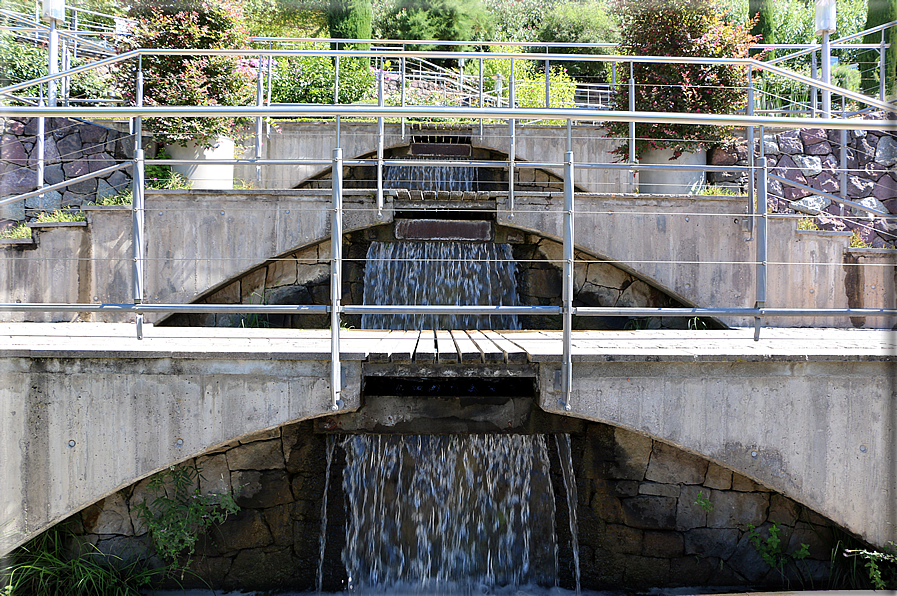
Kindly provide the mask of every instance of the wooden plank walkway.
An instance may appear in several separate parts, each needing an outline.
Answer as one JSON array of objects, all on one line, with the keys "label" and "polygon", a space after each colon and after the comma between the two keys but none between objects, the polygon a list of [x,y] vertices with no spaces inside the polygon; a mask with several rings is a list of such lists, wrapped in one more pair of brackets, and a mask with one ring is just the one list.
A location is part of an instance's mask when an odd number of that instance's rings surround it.
[{"label": "wooden plank walkway", "polygon": [[[144,340],[136,340],[134,325],[93,323],[0,323],[0,357],[188,358],[330,360],[330,330],[145,327]],[[573,362],[644,361],[758,361],[773,358],[784,361],[819,360],[837,361],[894,359],[897,354],[897,334],[889,330],[785,328],[762,329],[760,342],[753,342],[753,328],[701,331],[645,330],[637,331],[573,331],[571,340]],[[352,329],[340,332],[341,359],[377,363],[461,365],[513,365],[531,363],[561,363],[563,350],[561,331],[498,331],[452,330],[396,331]]]}]

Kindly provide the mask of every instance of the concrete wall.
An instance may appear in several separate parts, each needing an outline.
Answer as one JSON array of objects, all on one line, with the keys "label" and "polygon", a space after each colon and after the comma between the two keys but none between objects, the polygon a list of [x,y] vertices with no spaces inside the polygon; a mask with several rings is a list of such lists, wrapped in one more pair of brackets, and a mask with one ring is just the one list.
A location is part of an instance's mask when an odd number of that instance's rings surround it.
[{"label": "concrete wall", "polygon": [[[171,351],[125,358],[112,351],[83,358],[12,356],[0,359],[0,418],[3,422],[3,439],[0,443],[0,528],[0,554],[95,501],[169,465],[193,457],[248,434],[330,412],[329,361],[176,357]],[[360,363],[344,359],[345,376],[342,397],[349,410],[359,407]]]},{"label": "concrete wall", "polygon": [[[893,363],[884,357],[855,362],[818,361],[802,356],[773,362],[760,357],[716,362],[691,360],[575,363],[571,415],[626,428],[661,440],[725,466],[798,501],[878,546],[897,539],[897,381],[893,374]],[[558,367],[540,366],[541,406],[548,411],[558,412],[559,388],[554,382]]]},{"label": "concrete wall", "polygon": [[[331,160],[336,143],[336,127],[334,123],[312,122],[283,122],[277,124],[264,139],[264,158],[269,159],[290,159]],[[516,145],[515,158],[522,161],[563,163],[567,146],[567,132],[565,127],[518,124],[516,128]],[[479,136],[479,126],[462,127],[453,126],[445,131],[434,130],[412,131],[410,124],[406,125],[406,137],[402,139],[401,124],[385,124],[384,146],[389,149],[410,144],[412,135],[438,134],[470,136],[473,147],[490,149],[507,154],[509,150],[509,129],[507,125],[485,125],[483,135]],[[574,154],[578,163],[612,163],[617,159],[610,153],[618,145],[609,139],[601,126],[575,125],[572,134]],[[342,123],[340,129],[340,144],[343,149],[344,159],[353,159],[377,151],[377,123]],[[588,169],[578,174],[577,185],[590,192],[633,192],[636,186],[632,173],[624,170]],[[289,189],[328,169],[329,165],[290,166],[265,166],[261,188]],[[256,180],[255,166],[236,166],[235,178],[250,181]],[[556,175],[563,175],[562,168],[551,169]],[[247,141],[246,147],[254,147],[254,142]]]},{"label": "concrete wall", "polygon": [[[732,197],[655,197],[579,194],[576,199],[575,245],[586,252],[614,261],[688,305],[723,307],[753,307],[755,299],[755,264],[757,244],[745,230],[745,200]],[[148,193],[146,217],[147,256],[146,301],[159,303],[190,302],[213,289],[222,288],[264,264],[269,259],[325,241],[330,235],[329,191],[248,191],[164,191]],[[38,230],[37,247],[0,243],[0,302],[131,302],[130,212],[125,208],[95,208],[89,211],[89,227]],[[896,251],[883,249],[851,249],[847,233],[824,231],[797,231],[797,217],[783,216],[769,219],[768,308],[894,308]],[[513,213],[499,197],[497,219],[500,224],[560,240],[563,200],[559,193],[520,193]],[[392,200],[388,200],[381,220],[367,191],[354,191],[345,195],[344,229],[347,233],[392,221]],[[809,317],[766,319],[765,325],[791,326],[892,328],[897,322],[894,317],[840,318],[815,319]],[[0,314],[4,320],[71,320],[71,315]],[[724,322],[734,326],[752,325],[753,320],[727,317]],[[94,314],[95,320],[130,320],[127,316]]]}]

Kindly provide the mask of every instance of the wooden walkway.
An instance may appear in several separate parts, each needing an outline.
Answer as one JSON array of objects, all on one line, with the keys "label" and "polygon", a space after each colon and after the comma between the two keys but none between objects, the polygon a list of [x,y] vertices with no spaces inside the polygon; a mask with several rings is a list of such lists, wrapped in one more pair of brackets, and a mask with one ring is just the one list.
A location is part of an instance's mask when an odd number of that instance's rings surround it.
[{"label": "wooden walkway", "polygon": [[[13,323],[0,325],[0,357],[187,358],[330,360],[330,330],[145,327],[144,340],[136,340],[134,325],[93,323],[48,324],[44,323]],[[573,331],[571,344],[574,362],[639,361],[720,361],[893,360],[897,354],[897,333],[889,330],[785,328],[763,329],[760,342],[753,341],[753,328],[703,331],[659,330],[621,331]],[[422,365],[505,365],[561,362],[563,350],[561,331],[472,331],[442,330],[414,331],[346,330],[341,333],[340,356],[343,360]]]}]

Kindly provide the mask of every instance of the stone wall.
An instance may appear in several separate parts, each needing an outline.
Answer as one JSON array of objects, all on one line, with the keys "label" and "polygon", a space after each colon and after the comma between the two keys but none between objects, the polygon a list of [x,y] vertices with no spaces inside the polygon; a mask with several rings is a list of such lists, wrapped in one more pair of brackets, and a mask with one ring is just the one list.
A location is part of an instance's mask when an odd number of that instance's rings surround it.
[{"label": "stone wall", "polygon": [[[761,141],[769,170],[774,175],[832,194],[841,196],[841,181],[842,167],[847,169],[846,198],[870,208],[897,214],[897,137],[891,132],[847,131],[846,163],[841,165],[842,130],[800,129],[764,135],[762,140],[757,140],[755,155],[759,157],[759,145]],[[856,232],[871,248],[894,248],[897,240],[897,221],[889,223],[880,218],[874,218],[862,211],[844,207],[823,196],[770,179],[768,183],[768,207],[771,212],[787,214],[801,213],[811,216],[819,229]],[[730,148],[713,150],[710,157],[710,165],[749,165],[746,144]],[[748,175],[740,172],[711,172],[708,177],[711,183],[726,187],[746,188]]]},{"label": "stone wall", "polygon": [[[133,143],[129,135],[110,128],[68,118],[45,118],[45,157],[44,184],[48,186],[109,167],[133,157]],[[5,198],[38,189],[38,165],[39,153],[37,147],[38,118],[0,118],[2,137],[0,141],[0,195]],[[0,207],[0,227],[9,226],[35,216],[39,211],[75,207],[123,192],[130,187],[131,179],[128,168],[105,176],[77,183],[59,191],[51,191],[42,196]]]},{"label": "stone wall", "polygon": [[[589,589],[625,589],[705,585],[781,587],[785,580],[765,563],[750,542],[748,531],[752,524],[765,536],[773,521],[778,524],[788,553],[808,544],[810,556],[800,563],[800,573],[825,588],[833,546],[847,535],[824,518],[730,470],[641,435],[602,424],[585,423],[584,432],[572,436],[573,467],[577,481],[577,510],[582,586]],[[191,568],[198,576],[185,575],[185,586],[202,586],[204,580],[217,589],[313,589],[317,577],[327,444],[325,435],[315,433],[311,422],[303,422],[234,442],[189,461],[200,468],[202,476],[196,487],[205,495],[235,490],[242,510],[201,539]],[[70,520],[83,541],[97,547],[101,552],[129,559],[137,556],[154,558],[144,524],[136,517],[135,505],[153,497],[146,479],[85,509]],[[346,577],[339,557],[345,542],[345,514],[341,495],[343,456],[339,447],[334,452],[328,501],[327,547],[323,569],[325,590],[344,589]],[[555,441],[549,440],[554,488],[558,505],[556,524],[561,562],[561,585],[573,587],[565,495]],[[786,578],[797,582],[797,570],[785,567]]]}]

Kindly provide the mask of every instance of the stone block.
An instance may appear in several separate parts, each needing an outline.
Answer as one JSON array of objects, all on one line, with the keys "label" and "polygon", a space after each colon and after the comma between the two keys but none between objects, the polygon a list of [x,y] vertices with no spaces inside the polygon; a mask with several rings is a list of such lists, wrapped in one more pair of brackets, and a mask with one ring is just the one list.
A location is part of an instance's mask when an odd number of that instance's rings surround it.
[{"label": "stone block", "polygon": [[144,560],[151,556],[151,545],[149,537],[116,536],[100,540],[95,544],[96,549],[88,552],[88,556],[112,568],[121,569],[138,560]]},{"label": "stone block", "polygon": [[[701,558],[693,556],[686,556],[670,560],[670,570],[668,578],[671,585],[705,585],[710,583],[710,578],[719,573],[719,566],[715,559],[707,558]],[[733,581],[730,585],[736,585],[737,581]]]},{"label": "stone block", "polygon": [[629,497],[639,495],[639,482],[632,480],[621,480],[616,482],[613,494],[619,497]]},{"label": "stone block", "polygon": [[874,182],[860,177],[851,175],[847,179],[847,191],[848,197],[855,198],[861,198],[871,195],[874,187]]},{"label": "stone block", "polygon": [[645,473],[652,450],[653,442],[650,438],[621,428],[615,428],[614,432],[615,442],[614,452],[617,465],[611,467],[610,474],[611,478],[642,481],[645,477]]},{"label": "stone block", "polygon": [[83,145],[98,145],[105,144],[109,130],[107,128],[95,125],[81,125],[78,128]]},{"label": "stone block", "polygon": [[672,558],[681,557],[684,553],[684,542],[683,537],[680,533],[672,531],[645,531],[642,551],[642,555],[654,557]]},{"label": "stone block", "polygon": [[651,482],[643,482],[639,485],[638,494],[647,495],[664,496],[678,498],[680,493],[680,486],[676,484],[662,484]]},{"label": "stone block", "polygon": [[677,499],[670,497],[640,495],[635,497],[620,499],[627,525],[642,529],[670,529],[676,526],[676,513]]},{"label": "stone block", "polygon": [[28,165],[28,156],[22,143],[15,137],[11,135],[3,135],[0,139],[0,160],[5,161],[17,166],[24,166]]},{"label": "stone block", "polygon": [[826,131],[824,129],[816,128],[809,128],[805,129],[801,129],[799,132],[800,137],[805,147],[827,142],[828,138]]},{"label": "stone block", "polygon": [[99,153],[86,158],[89,165],[89,171],[92,173],[116,165],[115,160],[109,155],[105,153]]},{"label": "stone block", "polygon": [[222,453],[214,455],[201,457],[197,458],[196,464],[200,472],[199,486],[201,494],[205,495],[214,494],[225,494],[231,492],[231,477],[229,468],[228,468],[226,455]]},{"label": "stone block", "polygon": [[770,494],[770,504],[767,518],[770,522],[774,522],[782,525],[793,526],[796,522],[800,513],[800,505],[794,501],[776,493]]},{"label": "stone block", "polygon": [[666,579],[669,575],[670,564],[668,559],[651,557],[641,557],[631,556],[626,559],[624,575],[624,581],[628,588],[637,589],[646,589],[656,585],[666,583]]},{"label": "stone block", "polygon": [[282,444],[280,440],[269,440],[245,444],[230,450],[226,453],[228,466],[231,471],[238,470],[260,470],[283,469],[285,465],[282,449]]},{"label": "stone block", "polygon": [[252,470],[231,471],[231,482],[234,490],[237,495],[236,501],[241,507],[252,508],[265,508],[288,503],[293,500],[290,484],[285,471],[281,470],[262,471]]},{"label": "stone block", "polygon": [[643,539],[644,531],[624,525],[614,524],[607,524],[604,531],[599,537],[598,547],[623,554],[632,555],[642,554],[643,548]]},{"label": "stone block", "polygon": [[215,302],[226,304],[239,304],[241,296],[241,282],[239,279],[216,291],[209,299]]},{"label": "stone block", "polygon": [[49,191],[41,195],[36,196],[25,199],[25,206],[27,209],[56,210],[61,208],[63,201],[63,196],[57,191]]},{"label": "stone block", "polygon": [[703,486],[714,489],[723,490],[727,490],[731,489],[732,481],[732,471],[728,469],[711,462],[709,463]]},{"label": "stone block", "polygon": [[492,225],[489,221],[443,220],[412,220],[398,220],[395,224],[395,237],[400,240],[456,240],[480,242],[492,240]]},{"label": "stone block", "polygon": [[679,530],[689,530],[695,528],[703,527],[707,525],[707,513],[698,503],[700,493],[704,493],[704,497],[707,498],[707,491],[697,486],[683,486],[677,503],[676,514],[676,528]]},{"label": "stone block", "polygon": [[874,186],[872,196],[883,202],[892,200],[897,198],[897,182],[890,176],[882,176]]},{"label": "stone block", "polygon": [[217,528],[219,548],[225,553],[271,545],[273,541],[272,535],[264,521],[261,512],[250,509],[244,509],[229,518]]},{"label": "stone block", "polygon": [[589,507],[599,519],[608,523],[614,523],[621,524],[626,523],[626,516],[620,499],[614,496],[599,492],[596,492],[592,497]]},{"label": "stone block", "polygon": [[818,156],[822,156],[826,155],[831,154],[833,150],[832,147],[828,141],[823,142],[818,144],[807,146],[805,150],[807,155]]},{"label": "stone block", "polygon": [[737,529],[697,528],[683,533],[685,554],[690,555],[713,556],[726,560],[733,554],[741,536],[741,532]]},{"label": "stone block", "polygon": [[805,176],[809,177],[819,175],[822,171],[822,161],[819,156],[811,155],[795,155],[792,159],[803,174]]},{"label": "stone block", "polygon": [[524,270],[523,282],[519,291],[523,295],[539,298],[555,298],[559,296],[562,290],[562,280],[560,271],[557,267],[546,261],[539,261],[531,264],[528,268]]},{"label": "stone block", "polygon": [[294,541],[294,525],[291,513],[294,505],[290,503],[267,509],[263,511],[264,520],[271,533],[274,544],[278,546],[291,546]]},{"label": "stone block", "polygon": [[855,145],[856,155],[856,166],[853,168],[861,168],[874,159],[875,153],[875,147],[870,142],[870,137],[866,137],[857,140]]},{"label": "stone block", "polygon": [[746,532],[740,539],[732,555],[728,560],[728,564],[749,582],[758,583],[764,580],[770,572],[770,567],[762,558],[750,540],[749,536]]},{"label": "stone block", "polygon": [[673,484],[703,484],[709,461],[685,452],[679,449],[660,442],[655,442],[645,476],[646,480],[662,483]]},{"label": "stone block", "polygon": [[89,533],[107,535],[133,535],[134,531],[127,502],[121,492],[117,492],[88,507],[82,512],[81,517],[85,531]]},{"label": "stone block", "polygon": [[0,176],[0,195],[5,196],[12,196],[28,192],[37,188],[37,175],[36,171],[26,168],[17,168],[15,169],[6,169]]},{"label": "stone block", "polygon": [[57,164],[58,165],[52,165],[45,167],[44,174],[44,180],[46,185],[50,185],[60,183],[65,179],[65,175],[62,166]]},{"label": "stone block", "polygon": [[57,137],[56,144],[60,159],[64,162],[68,162],[80,159],[82,143],[80,135],[76,128],[72,131],[61,138]]},{"label": "stone block", "polygon": [[776,136],[774,135],[765,134],[763,137],[763,149],[765,155],[778,155],[781,153]]},{"label": "stone block", "polygon": [[875,149],[874,161],[883,165],[884,166],[894,166],[897,162],[897,140],[890,136],[882,136],[879,141]]},{"label": "stone block", "polygon": [[834,176],[827,171],[824,171],[810,181],[810,185],[815,189],[830,193],[836,194],[840,192],[840,181]]},{"label": "stone block", "polygon": [[760,526],[766,519],[766,514],[769,503],[769,495],[765,493],[756,493],[720,491],[713,490],[709,498],[714,508],[707,512],[707,526],[713,528],[730,528],[745,529],[749,525]]},{"label": "stone block", "polygon": [[709,158],[710,165],[721,166],[735,165],[738,160],[738,155],[734,147],[716,147],[712,149]]},{"label": "stone block", "polygon": [[803,144],[800,138],[799,131],[795,130],[789,130],[778,134],[777,137],[778,146],[781,153],[790,155],[803,153],[804,151]]},{"label": "stone block", "polygon": [[817,215],[824,210],[831,204],[831,200],[825,197],[818,195],[810,195],[812,196],[805,197],[797,201],[791,201],[788,206],[793,210],[811,215]]},{"label": "stone block", "polygon": [[[874,197],[867,197],[856,201],[859,205],[882,212],[887,210],[883,203]],[[872,219],[874,216],[866,212],[856,208],[851,208],[851,213],[855,216],[864,219]]]},{"label": "stone block", "polygon": [[888,169],[882,165],[876,162],[871,162],[865,165],[860,175],[873,181],[877,181],[885,175],[888,171]]}]

